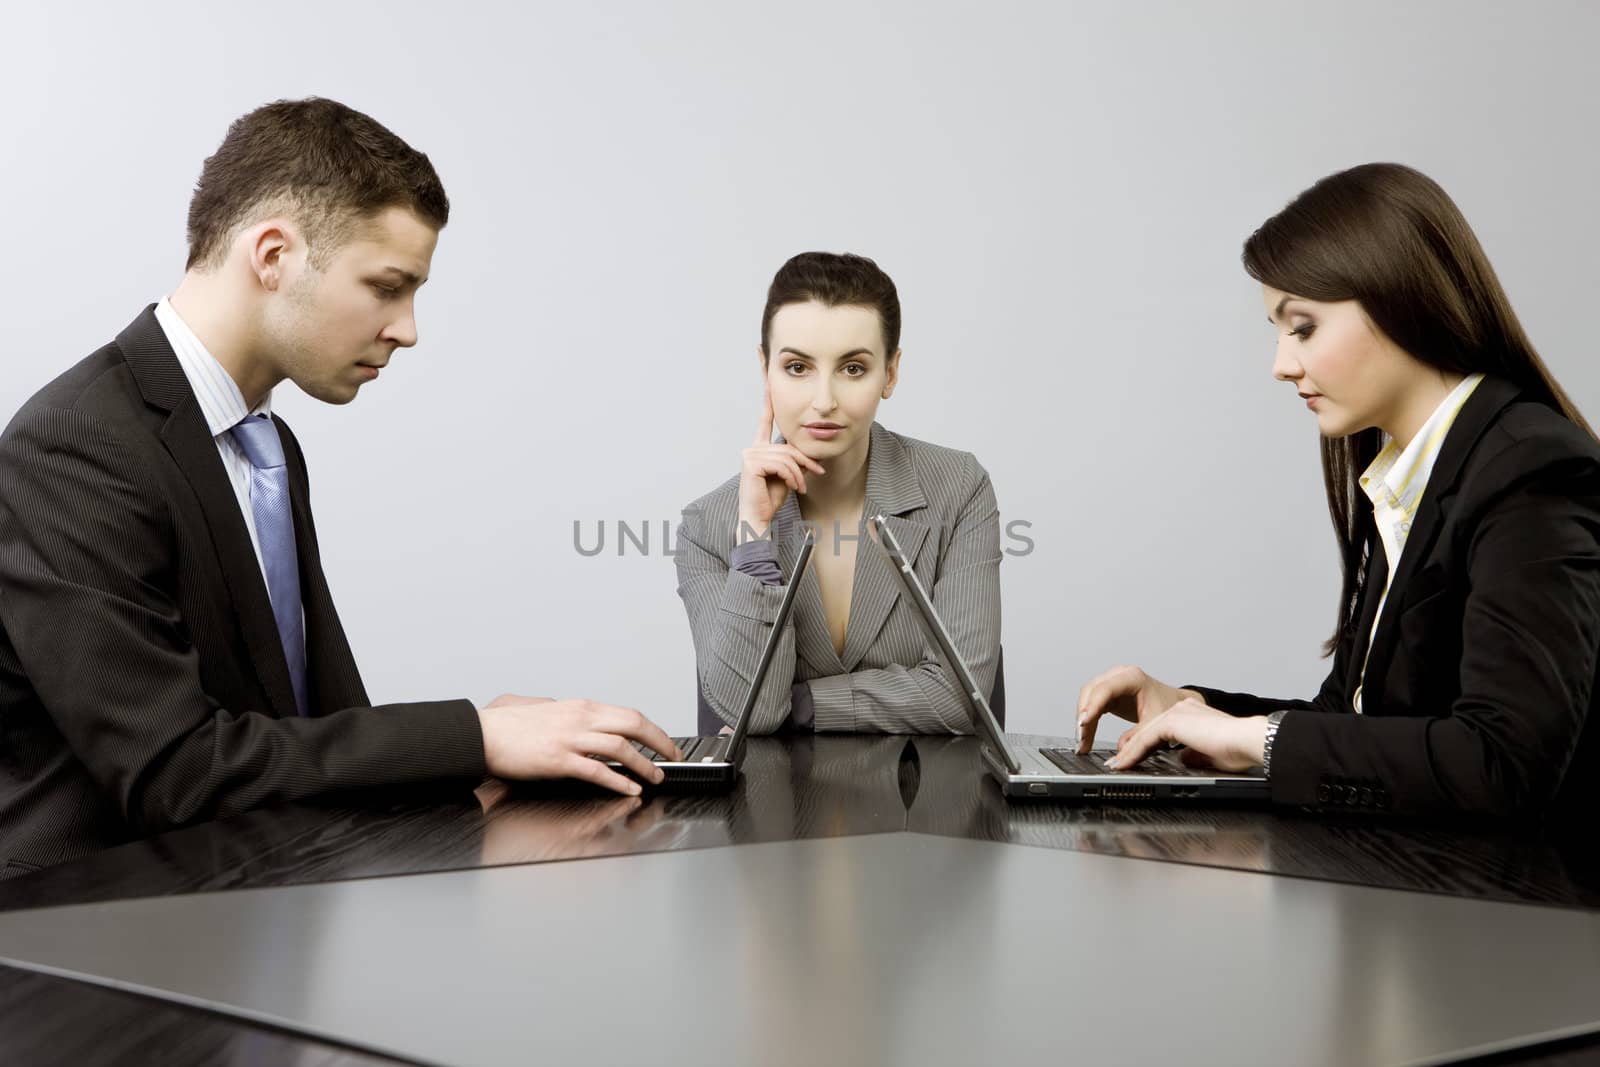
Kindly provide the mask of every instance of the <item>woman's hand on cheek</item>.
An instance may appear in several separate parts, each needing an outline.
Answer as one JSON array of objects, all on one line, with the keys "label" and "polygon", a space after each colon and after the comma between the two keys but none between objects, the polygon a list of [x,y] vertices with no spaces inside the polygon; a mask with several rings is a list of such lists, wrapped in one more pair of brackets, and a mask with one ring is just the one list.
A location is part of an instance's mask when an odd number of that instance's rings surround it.
[{"label": "woman's hand on cheek", "polygon": [[825,468],[792,445],[772,443],[774,412],[769,387],[764,393],[762,410],[754,440],[743,452],[739,493],[739,516],[741,527],[735,538],[741,542],[750,536],[763,537],[791,491],[801,494],[806,492],[805,470],[825,475]]}]

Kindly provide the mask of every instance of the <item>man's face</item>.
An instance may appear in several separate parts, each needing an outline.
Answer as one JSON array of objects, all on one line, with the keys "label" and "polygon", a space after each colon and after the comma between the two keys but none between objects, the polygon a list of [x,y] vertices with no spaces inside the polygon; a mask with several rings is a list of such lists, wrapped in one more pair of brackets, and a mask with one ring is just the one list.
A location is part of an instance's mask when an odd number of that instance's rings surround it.
[{"label": "man's face", "polygon": [[369,221],[358,235],[336,250],[321,270],[309,264],[302,250],[292,274],[287,269],[283,287],[268,304],[263,319],[264,347],[280,373],[309,395],[332,404],[350,403],[361,386],[376,379],[396,349],[414,345],[417,340],[414,306],[416,291],[427,279],[439,233],[405,208],[388,208]]}]

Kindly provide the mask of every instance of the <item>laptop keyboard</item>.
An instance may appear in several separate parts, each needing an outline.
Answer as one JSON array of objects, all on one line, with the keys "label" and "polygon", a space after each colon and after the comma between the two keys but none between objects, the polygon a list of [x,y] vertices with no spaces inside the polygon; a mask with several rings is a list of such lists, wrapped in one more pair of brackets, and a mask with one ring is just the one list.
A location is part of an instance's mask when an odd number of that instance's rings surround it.
[{"label": "laptop keyboard", "polygon": [[[724,740],[720,737],[712,738],[690,737],[672,737],[671,741],[683,752],[685,761],[697,761],[706,756],[716,754],[718,750],[718,742]],[[641,742],[633,742],[635,749],[648,756],[652,762],[674,762],[663,755],[654,751]],[[703,750],[696,752],[697,746]]]},{"label": "laptop keyboard", "polygon": [[1109,769],[1105,765],[1105,760],[1115,753],[1111,751],[1092,751],[1086,755],[1079,755],[1073,749],[1059,748],[1044,748],[1039,751],[1065,773],[1076,775],[1114,775],[1124,773],[1135,773],[1148,776],[1169,777],[1192,777],[1196,773],[1167,751],[1153,753],[1133,768],[1121,772]]}]

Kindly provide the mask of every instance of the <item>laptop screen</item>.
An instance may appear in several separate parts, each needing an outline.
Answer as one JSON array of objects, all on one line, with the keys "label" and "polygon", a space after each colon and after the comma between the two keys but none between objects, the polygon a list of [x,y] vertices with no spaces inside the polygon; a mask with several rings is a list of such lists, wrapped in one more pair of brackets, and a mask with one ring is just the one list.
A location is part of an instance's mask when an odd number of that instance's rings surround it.
[{"label": "laptop screen", "polygon": [[1013,773],[1020,771],[1020,761],[1008,744],[983,692],[954,644],[895,536],[887,525],[885,515],[876,515],[869,520],[869,526],[904,591],[914,606],[926,634],[933,642],[947,673],[963,696],[975,732],[990,745]]},{"label": "laptop screen", "polygon": [[797,592],[815,546],[815,531],[808,527],[803,544],[796,560],[774,622],[763,647],[760,659],[742,708],[735,721],[734,730],[726,751],[726,760],[737,765],[741,758],[754,708],[794,604]]}]

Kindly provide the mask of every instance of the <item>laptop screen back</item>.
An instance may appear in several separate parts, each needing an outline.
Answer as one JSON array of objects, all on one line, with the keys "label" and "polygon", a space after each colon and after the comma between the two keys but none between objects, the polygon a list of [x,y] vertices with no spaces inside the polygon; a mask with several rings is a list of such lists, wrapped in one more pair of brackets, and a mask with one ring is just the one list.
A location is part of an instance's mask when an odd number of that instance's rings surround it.
[{"label": "laptop screen back", "polygon": [[869,520],[869,526],[903,590],[914,606],[928,638],[933,642],[947,672],[962,695],[976,733],[993,748],[998,756],[1013,773],[1020,771],[1021,764],[1007,742],[988,702],[987,694],[983,693],[953,642],[896,538],[887,525],[885,515],[876,515]]},{"label": "laptop screen back", "polygon": [[733,733],[728,745],[726,757],[728,762],[738,765],[742,757],[753,711],[794,604],[799,586],[815,546],[815,531],[807,527],[804,541],[795,563],[779,607],[778,613],[763,647],[760,659],[742,708],[736,719]]}]

